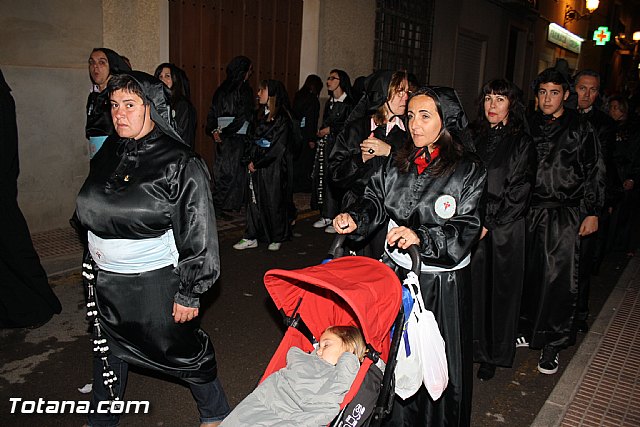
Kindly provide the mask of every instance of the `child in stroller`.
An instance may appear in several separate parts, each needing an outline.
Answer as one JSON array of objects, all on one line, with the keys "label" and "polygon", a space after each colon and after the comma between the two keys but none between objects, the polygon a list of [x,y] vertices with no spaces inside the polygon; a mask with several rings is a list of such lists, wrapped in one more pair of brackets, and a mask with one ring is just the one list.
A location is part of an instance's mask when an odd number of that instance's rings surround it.
[{"label": "child in stroller", "polygon": [[366,349],[362,333],[354,326],[331,326],[324,331],[319,340],[317,348],[311,353],[307,353],[298,347],[291,347],[287,353],[287,365],[271,375],[240,403],[222,423],[221,427],[262,426],[318,426],[327,425],[340,412],[340,404],[348,391],[357,374]]}]

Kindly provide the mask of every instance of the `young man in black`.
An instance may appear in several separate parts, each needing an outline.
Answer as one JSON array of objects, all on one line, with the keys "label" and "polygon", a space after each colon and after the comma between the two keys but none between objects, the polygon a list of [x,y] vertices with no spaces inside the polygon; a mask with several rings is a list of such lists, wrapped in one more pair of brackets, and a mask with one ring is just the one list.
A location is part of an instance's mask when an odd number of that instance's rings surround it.
[{"label": "young man in black", "polygon": [[558,352],[571,344],[570,339],[578,292],[578,273],[580,253],[580,238],[596,232],[598,227],[598,216],[602,208],[604,191],[604,171],[599,144],[590,124],[578,115],[576,111],[565,109],[563,103],[569,95],[569,85],[565,77],[555,69],[547,69],[536,78],[535,87],[538,109],[529,120],[531,133],[537,150],[538,164],[535,187],[532,194],[531,207],[527,219],[527,231],[526,235],[527,257],[521,314],[523,330],[531,348],[543,350],[537,368],[544,375],[558,372]]}]

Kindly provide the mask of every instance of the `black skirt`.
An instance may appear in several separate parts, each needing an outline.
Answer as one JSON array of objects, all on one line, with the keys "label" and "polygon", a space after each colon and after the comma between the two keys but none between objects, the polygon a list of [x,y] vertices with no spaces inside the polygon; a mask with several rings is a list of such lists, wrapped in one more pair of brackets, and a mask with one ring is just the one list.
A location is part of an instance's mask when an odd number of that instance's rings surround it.
[{"label": "black skirt", "polygon": [[174,296],[178,289],[179,279],[171,265],[161,269],[135,274],[122,274],[99,270],[97,275],[96,290],[96,300],[100,324],[107,338],[109,346],[114,355],[134,365],[162,372],[192,383],[199,384],[212,381],[217,375],[217,366],[213,346],[206,332],[201,329],[199,318],[183,323],[175,323],[172,315]]}]

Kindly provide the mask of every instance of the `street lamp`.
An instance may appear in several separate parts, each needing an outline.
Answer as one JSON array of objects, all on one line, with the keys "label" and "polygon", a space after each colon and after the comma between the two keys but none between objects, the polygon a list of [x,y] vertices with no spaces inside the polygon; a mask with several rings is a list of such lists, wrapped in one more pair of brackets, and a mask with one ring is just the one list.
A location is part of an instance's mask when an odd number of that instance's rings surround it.
[{"label": "street lamp", "polygon": [[587,13],[583,14],[572,8],[567,4],[565,8],[565,13],[563,25],[564,27],[569,22],[575,20],[579,20],[590,17],[593,12],[599,7],[599,0],[586,0],[586,5]]}]

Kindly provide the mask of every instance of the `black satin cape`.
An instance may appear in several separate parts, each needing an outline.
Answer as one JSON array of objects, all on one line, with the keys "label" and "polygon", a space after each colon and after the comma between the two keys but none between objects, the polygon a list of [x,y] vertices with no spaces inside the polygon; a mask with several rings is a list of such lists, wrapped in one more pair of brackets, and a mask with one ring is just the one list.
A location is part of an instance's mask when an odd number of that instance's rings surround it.
[{"label": "black satin cape", "polygon": [[47,321],[56,313],[62,312],[60,302],[48,284],[47,275],[33,246],[28,226],[17,202],[17,181],[19,173],[18,138],[16,118],[15,103],[1,70],[0,71],[0,153],[0,230],[0,328],[9,327],[22,327],[35,326]]},{"label": "black satin cape", "polygon": [[215,157],[213,167],[213,175],[214,185],[213,189],[214,205],[218,210],[238,210],[244,205],[246,198],[247,168],[241,162],[249,141],[247,135],[237,134],[246,121],[252,123],[254,104],[254,95],[251,88],[244,78],[252,62],[248,58],[240,56],[233,59],[227,67],[227,78],[214,93],[208,114],[205,129],[206,134],[210,135],[218,126],[218,117],[235,117],[232,122],[220,132],[221,142],[215,143]]},{"label": "black satin cape", "polygon": [[471,273],[473,280],[473,315],[474,361],[508,367],[512,366],[515,353],[514,343],[516,338],[525,265],[525,219],[535,178],[536,154],[532,139],[522,131],[514,133],[510,127],[499,126],[490,130],[476,140],[476,151],[487,168],[487,183],[483,206],[483,226],[489,230],[483,239],[479,241],[472,254]]},{"label": "black satin cape", "polygon": [[598,141],[590,124],[575,111],[565,109],[564,113],[554,121],[537,112],[530,120],[530,129],[537,152],[537,168],[536,181],[527,218],[526,253],[526,263],[521,312],[521,332],[530,337],[530,348],[540,348],[548,344],[563,348],[570,344],[570,331],[575,311],[578,292],[578,273],[580,248],[579,227],[585,216],[599,216],[604,202],[605,180],[604,166]]},{"label": "black satin cape", "polygon": [[[373,173],[362,198],[347,210],[354,219],[358,227],[353,233],[353,238],[364,238],[384,224],[391,218],[400,226],[406,226],[414,230],[421,240],[420,251],[422,262],[428,265],[449,268],[455,266],[470,253],[480,234],[481,222],[479,206],[485,183],[486,173],[480,161],[472,159],[471,153],[460,160],[454,171],[449,176],[433,177],[428,172],[437,159],[419,176],[414,164],[408,173],[402,173],[392,164],[393,156],[380,168]],[[445,342],[449,375],[449,384],[440,400],[433,402],[423,386],[413,397],[403,401],[396,397],[393,410],[385,425],[392,426],[469,425],[470,421],[473,374],[471,284],[469,266],[449,272],[422,272],[419,278],[425,305],[434,315]],[[455,214],[447,219],[437,215],[435,204],[439,197],[444,195],[452,196],[456,203]],[[404,279],[408,271],[398,267],[385,255],[382,260],[395,269],[400,279]]]},{"label": "black satin cape", "polygon": [[[205,163],[183,143],[165,134],[167,123],[163,122],[141,139],[107,140],[91,162],[90,173],[78,195],[76,213],[82,225],[101,238],[141,239],[160,236],[172,228],[179,255],[178,266],[135,274],[121,274],[103,271],[97,271],[96,298],[99,319],[114,355],[130,363],[161,371],[194,383],[204,383],[213,380],[217,373],[214,349],[206,333],[200,328],[198,319],[184,323],[175,323],[171,314],[174,302],[191,307],[199,307],[199,296],[211,287],[219,275],[220,268],[216,224],[209,186],[209,175]],[[158,89],[155,85],[143,85],[143,90]],[[163,109],[155,119],[160,121],[167,110]],[[144,77],[137,73],[138,82]]]},{"label": "black satin cape", "polygon": [[264,120],[258,122],[253,137],[253,141],[262,138],[272,141],[270,147],[264,148],[258,146],[252,141],[249,152],[249,161],[253,161],[256,171],[249,174],[249,184],[247,216],[247,227],[245,233],[246,238],[259,240],[268,243],[281,242],[291,239],[291,219],[289,213],[289,200],[291,192],[288,169],[291,165],[288,156],[288,140],[290,132],[290,120],[283,114],[277,114],[271,123]]}]

